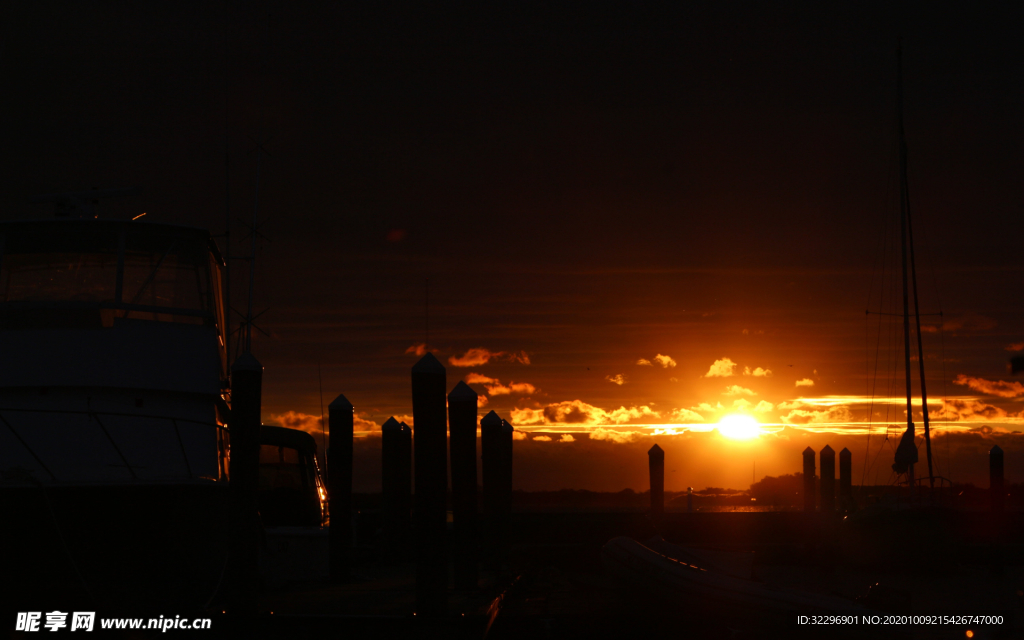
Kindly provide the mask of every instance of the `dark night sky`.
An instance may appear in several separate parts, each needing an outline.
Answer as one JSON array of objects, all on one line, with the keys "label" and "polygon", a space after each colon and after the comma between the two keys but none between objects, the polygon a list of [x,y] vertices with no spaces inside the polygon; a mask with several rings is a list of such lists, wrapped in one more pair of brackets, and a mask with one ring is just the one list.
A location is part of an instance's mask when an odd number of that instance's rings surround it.
[{"label": "dark night sky", "polygon": [[[449,387],[469,373],[534,386],[534,392],[491,393],[489,407],[532,429],[693,422],[693,411],[712,424],[739,399],[776,405],[756,414],[762,423],[826,429],[865,420],[863,404],[849,398],[848,413],[792,414],[836,405],[797,399],[866,395],[865,370],[877,325],[865,326],[864,307],[880,308],[882,246],[896,229],[896,41],[903,34],[909,174],[924,311],[943,309],[946,326],[925,336],[930,385],[961,402],[960,427],[1022,430],[1024,392],[987,393],[1006,376],[1007,350],[1024,341],[1024,220],[1020,179],[1024,146],[1024,54],[1019,10],[971,5],[943,11],[937,5],[742,3],[496,5],[476,8],[368,3],[362,6],[274,2],[267,8],[249,3],[10,3],[2,10],[7,164],[0,193],[3,220],[50,216],[45,206],[27,204],[30,194],[137,185],[141,195],[105,203],[100,216],[196,225],[222,233],[225,207],[225,141],[229,154],[232,233],[240,239],[254,206],[255,139],[266,140],[258,201],[263,235],[255,304],[272,339],[257,338],[254,350],[266,367],[265,420],[291,412],[297,424],[319,413],[317,362],[322,362],[326,400],[343,391],[369,422],[411,413],[406,348],[424,341],[424,288],[430,278],[430,343],[444,362],[473,348],[529,355],[529,366],[503,357],[473,368],[448,367]],[[738,365],[729,381],[706,376],[712,363],[726,357]],[[531,450],[599,443],[580,434],[572,444],[529,440]],[[688,484],[742,483],[739,472]],[[575,401],[582,411],[560,421],[554,409]],[[672,367],[636,365],[662,354],[672,356]],[[770,377],[742,376],[743,367],[771,369]],[[796,470],[783,454],[771,474]],[[548,474],[538,487],[574,483]],[[598,486],[577,469],[578,486]],[[238,267],[235,304],[244,304]],[[620,406],[634,417],[608,418]]]}]

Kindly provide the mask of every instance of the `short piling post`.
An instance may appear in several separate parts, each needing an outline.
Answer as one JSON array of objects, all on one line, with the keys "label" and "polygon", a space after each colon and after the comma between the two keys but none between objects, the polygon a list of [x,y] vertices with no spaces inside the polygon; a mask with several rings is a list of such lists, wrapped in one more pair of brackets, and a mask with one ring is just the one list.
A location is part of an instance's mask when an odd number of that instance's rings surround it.
[{"label": "short piling post", "polygon": [[446,546],[447,448],[446,369],[432,354],[428,353],[412,368],[412,391],[414,424],[415,486],[416,606],[416,614],[427,617],[440,617],[446,614],[448,578]]},{"label": "short piling post", "polygon": [[692,514],[693,510],[693,487],[687,487],[687,512]]},{"label": "short piling post", "polygon": [[501,423],[500,449],[500,470],[499,487],[500,493],[499,516],[499,528],[500,558],[503,564],[507,562],[511,544],[511,516],[513,497],[513,454],[514,428],[511,423],[503,419]]},{"label": "short piling post", "polygon": [[1004,465],[1004,455],[1002,450],[998,445],[994,445],[989,453],[990,457],[990,507],[992,512],[999,513],[1004,510],[1005,500]]},{"label": "short piling post", "polygon": [[498,538],[500,533],[501,477],[501,443],[502,419],[492,410],[480,422],[481,432],[482,494],[487,553],[489,564],[496,565],[499,547]]},{"label": "short piling post", "polygon": [[411,537],[412,489],[413,480],[412,473],[412,429],[404,422],[400,422],[401,431],[399,440],[398,455],[399,461],[398,488],[401,508],[400,512],[399,541],[408,546]]},{"label": "short piling post", "polygon": [[824,513],[834,513],[835,509],[835,452],[828,444],[820,451],[820,510]]},{"label": "short piling post", "polygon": [[232,365],[232,409],[230,417],[230,488],[233,506],[232,528],[232,585],[230,601],[235,612],[246,617],[256,615],[259,577],[258,563],[260,526],[257,499],[259,480],[259,457],[261,444],[261,401],[263,366],[250,352],[244,352]]},{"label": "short piling post", "polygon": [[650,510],[653,518],[660,518],[664,513],[664,451],[655,443],[648,452],[649,460],[650,488]]},{"label": "short piling post", "polygon": [[815,492],[814,488],[815,470],[815,452],[809,445],[803,452],[804,509],[804,511],[809,513],[815,511]]},{"label": "short piling post", "polygon": [[464,382],[460,381],[448,395],[449,436],[450,444],[453,524],[455,541],[454,556],[454,568],[455,588],[459,590],[475,590],[478,585],[478,575],[475,548],[477,522],[477,412],[478,394]]},{"label": "short piling post", "polygon": [[382,534],[383,544],[389,555],[393,555],[401,548],[403,528],[406,528],[409,515],[407,501],[410,490],[409,486],[410,460],[407,453],[403,455],[403,433],[401,424],[392,416],[382,426]]},{"label": "short piling post", "polygon": [[350,570],[352,539],[351,515],[352,511],[352,496],[354,408],[344,395],[339,394],[328,406],[329,442],[329,461],[328,494],[331,523],[329,531],[329,572],[331,581],[344,581],[348,579]]},{"label": "short piling post", "polygon": [[840,508],[842,512],[847,513],[854,511],[854,503],[852,493],[852,453],[845,447],[839,454],[839,479]]}]

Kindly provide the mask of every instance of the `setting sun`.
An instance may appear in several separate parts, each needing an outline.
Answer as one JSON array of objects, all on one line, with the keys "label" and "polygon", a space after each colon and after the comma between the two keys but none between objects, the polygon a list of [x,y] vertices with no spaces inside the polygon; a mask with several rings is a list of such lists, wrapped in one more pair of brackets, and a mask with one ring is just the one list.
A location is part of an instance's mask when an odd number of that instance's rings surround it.
[{"label": "setting sun", "polygon": [[760,436],[760,427],[758,421],[754,418],[748,415],[740,414],[732,414],[723,417],[718,424],[718,430],[721,435],[731,439],[742,440],[754,438]]}]

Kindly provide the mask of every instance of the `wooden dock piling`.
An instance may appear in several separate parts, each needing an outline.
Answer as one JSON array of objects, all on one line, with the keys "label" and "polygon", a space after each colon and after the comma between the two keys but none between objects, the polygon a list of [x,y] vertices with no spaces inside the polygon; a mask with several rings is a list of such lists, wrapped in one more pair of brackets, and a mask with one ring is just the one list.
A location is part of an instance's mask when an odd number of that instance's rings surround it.
[{"label": "wooden dock piling", "polygon": [[459,590],[473,590],[477,588],[478,576],[475,551],[477,523],[477,412],[478,394],[461,380],[448,395],[449,436],[450,444],[453,524],[455,541],[454,554],[454,568],[455,588]]},{"label": "wooden dock piling", "polygon": [[840,510],[844,513],[848,513],[855,510],[855,505],[852,494],[852,453],[845,447],[839,454],[839,478]]},{"label": "wooden dock piling", "polygon": [[329,444],[329,460],[328,495],[331,524],[329,532],[330,580],[335,581],[346,581],[349,577],[351,560],[352,534],[351,518],[352,510],[353,441],[354,433],[354,408],[344,395],[339,394],[328,406]]},{"label": "wooden dock piling", "polygon": [[513,489],[513,454],[514,428],[510,423],[503,419],[501,425],[499,444],[500,463],[499,468],[499,534],[498,538],[500,555],[499,556],[503,564],[507,561],[511,543],[510,533]]},{"label": "wooden dock piling", "polygon": [[399,423],[394,417],[390,417],[382,426],[382,538],[384,547],[392,559],[401,553],[408,542],[411,460],[406,427],[403,432],[403,423]]},{"label": "wooden dock piling", "polygon": [[447,443],[446,369],[432,354],[428,353],[412,369],[412,386],[415,469],[415,498],[416,596],[416,614],[427,617],[440,617],[446,614],[448,579],[446,546]]},{"label": "wooden dock piling", "polygon": [[804,492],[804,511],[809,513],[815,511],[815,489],[814,485],[815,475],[815,452],[809,445],[803,452],[803,470]]},{"label": "wooden dock piling", "polygon": [[828,444],[820,452],[820,512],[831,514],[835,512],[835,499],[836,493],[835,480],[835,452]]},{"label": "wooden dock piling", "polygon": [[258,565],[260,525],[257,496],[259,481],[259,459],[261,435],[261,402],[263,366],[250,352],[244,352],[232,365],[232,409],[230,417],[230,485],[233,507],[231,523],[232,554],[230,607],[237,613],[246,617],[255,615],[257,606],[259,575]]},{"label": "wooden dock piling", "polygon": [[650,509],[653,517],[658,518],[664,514],[664,451],[655,443],[648,452],[649,460],[650,488]]}]

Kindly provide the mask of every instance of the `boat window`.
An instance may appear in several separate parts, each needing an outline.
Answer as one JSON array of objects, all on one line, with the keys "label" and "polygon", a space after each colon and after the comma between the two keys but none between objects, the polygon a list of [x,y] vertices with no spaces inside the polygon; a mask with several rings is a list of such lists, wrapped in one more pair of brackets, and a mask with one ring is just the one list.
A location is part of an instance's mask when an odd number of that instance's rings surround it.
[{"label": "boat window", "polygon": [[259,489],[301,488],[307,484],[306,472],[304,461],[297,450],[293,448],[263,444],[260,450]]},{"label": "boat window", "polygon": [[115,232],[45,232],[7,235],[0,273],[0,301],[65,301],[106,302],[115,300],[118,256],[118,241]]},{"label": "boat window", "polygon": [[[125,304],[210,311],[209,304],[211,296],[208,266],[209,257],[204,244],[197,239],[131,232],[126,239],[122,299]],[[168,314],[133,310],[122,312],[123,317],[152,320],[173,320]]]}]

